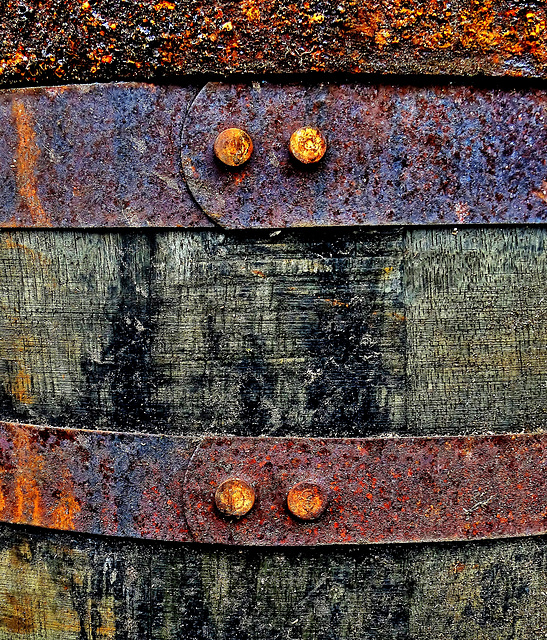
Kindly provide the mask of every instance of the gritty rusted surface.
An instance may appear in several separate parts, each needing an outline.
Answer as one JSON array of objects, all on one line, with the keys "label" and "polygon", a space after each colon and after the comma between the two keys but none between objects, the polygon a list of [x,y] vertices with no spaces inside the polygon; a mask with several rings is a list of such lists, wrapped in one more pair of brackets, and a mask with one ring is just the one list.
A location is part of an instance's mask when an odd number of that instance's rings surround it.
[{"label": "gritty rusted surface", "polygon": [[196,442],[189,438],[171,438],[146,434],[132,434],[52,428],[0,422],[0,521],[92,534],[177,541],[192,541],[184,516],[182,500],[184,475]]},{"label": "gritty rusted surface", "polygon": [[[62,429],[0,422],[0,521],[86,533],[172,541],[244,545],[287,546],[485,539],[545,534],[547,530],[547,434],[530,434],[443,438],[317,439],[208,437],[201,440],[187,437]],[[245,495],[225,500],[235,517],[227,518],[219,512],[215,495],[228,479],[233,484],[226,491],[234,496],[246,482]],[[295,488],[305,506],[290,509],[287,497]],[[308,491],[314,484],[322,488],[320,501]]]},{"label": "gritty rusted surface", "polygon": [[[276,84],[254,82],[247,84],[209,83],[193,102],[183,129],[182,166],[193,196],[211,218],[228,228],[339,225],[504,223],[534,223],[547,221],[547,92],[537,89],[504,91],[451,85],[415,86],[358,83]],[[215,161],[211,148],[217,134],[233,122],[250,132],[256,151],[244,168],[228,171]],[[288,147],[291,133],[303,126],[317,127],[329,141],[325,157],[315,165],[299,166],[290,156]]]},{"label": "gritty rusted surface", "polygon": [[120,79],[158,79],[175,74],[220,73],[258,73],[325,72],[471,75],[475,74],[543,77],[547,74],[546,9],[543,2],[523,2],[519,0],[389,0],[292,3],[287,0],[253,0],[205,2],[201,0],[160,0],[128,2],[120,0],[34,0],[18,1],[8,0],[2,4],[0,68],[0,81],[4,86],[24,83],[43,84]]},{"label": "gritty rusted surface", "polygon": [[[0,226],[39,227],[207,227],[217,223],[228,228],[341,225],[503,223],[534,223],[547,221],[546,113],[547,93],[539,89],[503,91],[449,85],[429,86],[350,84],[207,84],[192,103],[197,90],[187,87],[121,84],[13,90],[0,93]],[[303,164],[294,160],[289,152],[291,135],[302,129],[315,129],[329,141],[327,151],[321,141],[295,155],[305,162],[322,157],[321,161]],[[215,141],[218,155],[229,167],[225,166],[214,157]]]},{"label": "gritty rusted surface", "polygon": [[[188,524],[197,542],[249,545],[277,545],[282,546],[465,540],[533,535],[547,533],[547,434],[511,435],[441,438],[316,439],[244,438],[206,438],[194,455],[186,476],[185,505]],[[217,514],[213,498],[216,486],[227,476],[244,477],[255,484],[257,495],[255,506],[244,518],[230,522]],[[324,514],[312,522],[300,520],[288,513],[286,498],[292,486],[304,481],[324,485],[332,496]]]},{"label": "gritty rusted surface", "polygon": [[289,148],[290,152],[295,159],[304,164],[312,164],[320,161],[325,154],[327,147],[326,141],[323,135],[318,129],[311,127],[302,127],[292,134],[289,141]]},{"label": "gritty rusted surface", "polygon": [[291,514],[302,520],[315,520],[321,516],[328,506],[329,496],[327,489],[316,482],[303,481],[298,483],[291,488],[287,496],[287,507]]},{"label": "gritty rusted surface", "polygon": [[225,165],[232,167],[239,167],[248,161],[252,155],[253,147],[252,141],[249,135],[241,129],[233,127],[224,130],[218,135],[214,143],[214,152],[217,159]]},{"label": "gritty rusted surface", "polygon": [[241,517],[247,514],[253,507],[255,500],[255,492],[252,486],[240,478],[231,478],[222,482],[218,487],[215,493],[215,503],[217,508],[223,515],[231,517]]},{"label": "gritty rusted surface", "polygon": [[180,134],[187,107],[197,91],[193,88],[120,83],[114,84],[16,90],[0,92],[0,226],[39,227],[75,227],[212,226],[194,203],[181,176],[179,163]]}]

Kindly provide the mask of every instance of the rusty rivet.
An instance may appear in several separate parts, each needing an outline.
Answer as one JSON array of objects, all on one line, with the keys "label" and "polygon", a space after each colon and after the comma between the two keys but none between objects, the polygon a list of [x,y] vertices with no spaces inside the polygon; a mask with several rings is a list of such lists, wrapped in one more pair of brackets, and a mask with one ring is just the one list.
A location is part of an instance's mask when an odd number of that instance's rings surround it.
[{"label": "rusty rivet", "polygon": [[246,515],[253,507],[255,500],[255,490],[245,481],[238,478],[230,478],[221,483],[218,487],[215,493],[215,503],[219,511],[226,516],[240,517]]},{"label": "rusty rivet", "polygon": [[319,130],[311,127],[303,127],[294,132],[291,136],[289,144],[289,149],[293,157],[300,162],[304,164],[310,164],[315,163],[321,160],[326,152],[327,146],[326,140]]},{"label": "rusty rivet", "polygon": [[217,159],[227,166],[238,167],[248,161],[253,151],[253,145],[251,137],[244,130],[237,128],[229,128],[221,132],[217,137],[214,144],[214,152]]},{"label": "rusty rivet", "polygon": [[303,481],[292,487],[287,496],[287,507],[292,514],[302,520],[315,520],[321,516],[327,507],[329,500],[328,492],[325,487],[311,481]]}]

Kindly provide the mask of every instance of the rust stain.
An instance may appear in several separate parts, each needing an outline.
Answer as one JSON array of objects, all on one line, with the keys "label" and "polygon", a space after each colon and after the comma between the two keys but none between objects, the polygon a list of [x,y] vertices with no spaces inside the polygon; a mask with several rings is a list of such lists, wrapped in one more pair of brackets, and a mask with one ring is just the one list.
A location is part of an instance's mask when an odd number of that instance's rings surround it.
[{"label": "rust stain", "polygon": [[42,268],[45,276],[44,281],[45,288],[50,291],[57,289],[59,285],[59,281],[53,274],[51,270],[51,260],[40,252],[29,247],[22,243],[18,242],[8,233],[4,239],[5,244],[8,249],[20,251],[25,257],[30,269],[32,269],[38,266]]},{"label": "rust stain", "polygon": [[35,452],[32,446],[32,439],[31,435],[20,429],[14,436],[14,446],[21,452],[20,456],[21,466],[16,474],[14,491],[15,499],[13,513],[14,523],[42,525],[44,521],[40,488],[37,480],[40,471],[44,465],[44,458]]},{"label": "rust stain", "polygon": [[325,299],[323,300],[331,305],[331,306],[336,307],[342,307],[349,308],[350,304],[336,299]]},{"label": "rust stain", "polygon": [[260,270],[252,270],[252,273],[257,276],[261,278],[265,278],[267,276]]},{"label": "rust stain", "polygon": [[15,241],[11,235],[7,234],[4,239],[5,244],[8,249],[18,249],[22,251],[34,261],[38,262],[45,266],[50,266],[51,262],[50,260],[44,257],[41,253],[34,250],[21,243]]},{"label": "rust stain", "polygon": [[32,379],[24,365],[20,362],[18,357],[19,364],[19,368],[14,377],[10,382],[9,386],[11,395],[16,399],[18,403],[28,405],[32,404],[34,402],[34,398],[31,392],[32,386]]},{"label": "rust stain", "polygon": [[72,494],[68,493],[60,497],[59,503],[52,512],[52,523],[55,528],[63,530],[75,530],[75,518],[82,509]]},{"label": "rust stain", "polygon": [[252,23],[255,22],[259,22],[261,19],[260,7],[256,5],[258,4],[252,0],[248,0],[243,2],[241,6],[242,11],[248,21]]},{"label": "rust stain", "polygon": [[543,201],[547,203],[547,182],[545,179],[542,183],[540,188],[534,191],[531,193]]},{"label": "rust stain", "polygon": [[16,182],[19,193],[28,208],[33,224],[37,226],[51,226],[49,219],[42,206],[38,193],[38,181],[34,171],[40,154],[40,150],[36,142],[36,136],[31,116],[22,101],[14,100],[12,104],[12,110],[18,135],[18,142],[16,154]]},{"label": "rust stain", "polygon": [[0,618],[1,627],[6,629],[11,632],[18,634],[31,634],[38,631],[34,617],[33,602],[29,597],[24,597],[20,598],[10,593],[4,593],[4,606],[9,613],[2,614]]},{"label": "rust stain", "polygon": [[40,503],[40,494],[38,485],[32,476],[21,476],[17,476],[15,490],[15,498],[14,521],[18,523],[27,524],[42,524],[40,517],[41,512]]}]

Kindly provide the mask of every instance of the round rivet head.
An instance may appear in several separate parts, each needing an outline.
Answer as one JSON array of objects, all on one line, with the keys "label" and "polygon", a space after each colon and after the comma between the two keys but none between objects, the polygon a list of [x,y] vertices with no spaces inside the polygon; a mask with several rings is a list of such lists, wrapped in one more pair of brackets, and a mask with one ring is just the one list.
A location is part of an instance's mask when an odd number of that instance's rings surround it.
[{"label": "round rivet head", "polygon": [[321,160],[325,154],[327,147],[326,140],[319,130],[311,127],[303,127],[294,132],[291,136],[289,144],[289,149],[293,157],[300,162],[304,164],[312,164]]},{"label": "round rivet head", "polygon": [[314,520],[320,517],[324,513],[329,501],[329,496],[326,488],[314,482],[308,481],[297,483],[289,492],[287,498],[287,506],[292,515],[302,520]]},{"label": "round rivet head", "polygon": [[245,481],[238,478],[230,478],[219,485],[215,493],[215,503],[218,510],[224,515],[234,517],[240,517],[246,515],[253,507],[255,500],[255,490]]},{"label": "round rivet head", "polygon": [[239,167],[249,160],[253,151],[253,145],[251,137],[244,130],[237,128],[229,128],[221,132],[217,137],[214,144],[214,153],[218,160],[224,164],[231,167]]}]

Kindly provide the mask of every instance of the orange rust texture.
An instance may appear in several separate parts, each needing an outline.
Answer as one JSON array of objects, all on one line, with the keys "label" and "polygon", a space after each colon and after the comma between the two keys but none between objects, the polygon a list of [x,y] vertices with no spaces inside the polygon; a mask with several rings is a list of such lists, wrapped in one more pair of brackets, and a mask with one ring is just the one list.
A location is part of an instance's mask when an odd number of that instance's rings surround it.
[{"label": "orange rust texture", "polygon": [[202,0],[133,2],[80,0],[34,0],[5,3],[0,34],[3,44],[0,62],[0,79],[4,85],[93,80],[157,78],[175,73],[307,72],[311,71],[450,74],[521,75],[531,77],[546,77],[546,9],[543,3],[514,0],[346,0],[329,3],[314,1],[295,3],[284,0],[251,0],[206,2]]},{"label": "orange rust texture", "polygon": [[321,516],[327,505],[328,497],[324,489],[318,485],[310,482],[302,482],[291,489],[287,498],[287,505],[291,513],[298,518],[305,520],[313,520]]},{"label": "orange rust texture", "polygon": [[40,150],[37,146],[33,118],[21,100],[13,100],[12,111],[18,136],[18,141],[16,155],[16,180],[19,194],[28,207],[33,225],[40,226],[51,226],[47,216],[42,206],[38,193],[38,181],[35,174],[35,167],[40,155]]},{"label": "orange rust texture", "polygon": [[14,477],[10,482],[9,500],[7,496],[8,489],[5,481],[0,477],[0,519],[20,524],[27,524],[44,527],[51,527],[62,530],[71,531],[76,529],[75,519],[82,509],[73,494],[74,485],[70,474],[67,470],[63,470],[61,477],[57,479],[57,500],[51,505],[42,495],[40,478],[47,469],[48,460],[38,453],[33,445],[31,436],[23,429],[14,430],[13,447],[18,452],[17,467]]}]

